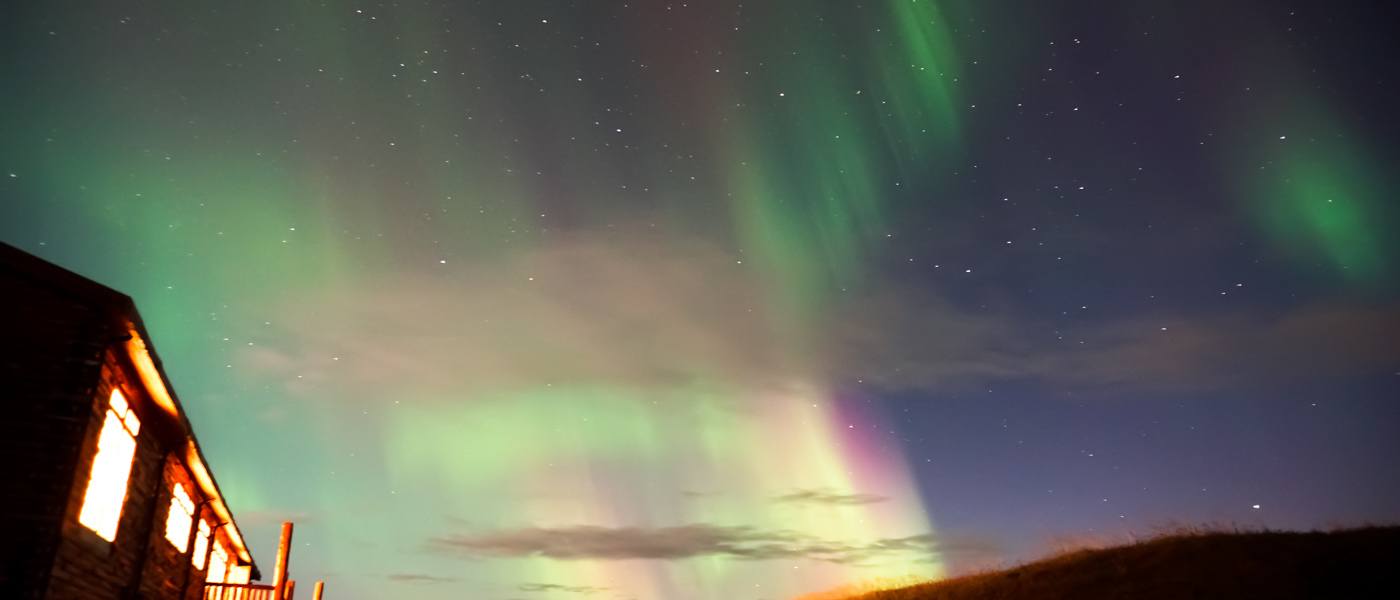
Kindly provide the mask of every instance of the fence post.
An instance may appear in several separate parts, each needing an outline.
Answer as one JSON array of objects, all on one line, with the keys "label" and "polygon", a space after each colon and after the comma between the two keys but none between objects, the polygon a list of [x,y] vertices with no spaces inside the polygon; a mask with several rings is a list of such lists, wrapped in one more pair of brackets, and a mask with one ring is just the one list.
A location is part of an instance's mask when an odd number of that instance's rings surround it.
[{"label": "fence post", "polygon": [[324,589],[324,580],[318,580],[315,584],[313,590],[313,600],[322,600],[323,593]]},{"label": "fence post", "polygon": [[287,592],[287,574],[289,566],[289,559],[293,530],[293,523],[283,521],[282,525],[273,583],[275,600],[284,600],[291,596]]},{"label": "fence post", "polygon": [[295,588],[296,580],[289,580],[286,585],[285,595],[282,600],[293,600]]}]

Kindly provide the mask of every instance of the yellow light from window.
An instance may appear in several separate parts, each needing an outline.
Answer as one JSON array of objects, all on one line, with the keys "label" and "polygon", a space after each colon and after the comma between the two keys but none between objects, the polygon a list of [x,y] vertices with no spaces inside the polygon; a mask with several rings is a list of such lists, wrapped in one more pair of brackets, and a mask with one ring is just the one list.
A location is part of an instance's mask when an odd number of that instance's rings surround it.
[{"label": "yellow light from window", "polygon": [[78,521],[109,542],[115,539],[124,502],[136,445],[135,437],[139,432],[140,422],[119,390],[114,389],[109,399],[109,406],[98,441],[97,453],[94,457],[88,483]]},{"label": "yellow light from window", "polygon": [[207,521],[200,519],[198,522],[198,529],[195,541],[194,550],[191,556],[192,563],[195,569],[203,569],[205,565],[205,561],[207,554],[210,529]]},{"label": "yellow light from window", "polygon": [[213,546],[209,559],[209,566],[206,581],[208,582],[221,583],[225,581],[227,573],[228,561],[228,552],[223,548],[223,544],[216,541]]},{"label": "yellow light from window", "polygon": [[186,551],[193,518],[194,504],[186,492],[182,484],[176,482],[172,492],[165,530],[165,537],[176,549],[182,553]]},{"label": "yellow light from window", "polygon": [[250,582],[251,576],[251,565],[231,565],[228,569],[228,574],[226,580],[229,583],[246,584]]}]

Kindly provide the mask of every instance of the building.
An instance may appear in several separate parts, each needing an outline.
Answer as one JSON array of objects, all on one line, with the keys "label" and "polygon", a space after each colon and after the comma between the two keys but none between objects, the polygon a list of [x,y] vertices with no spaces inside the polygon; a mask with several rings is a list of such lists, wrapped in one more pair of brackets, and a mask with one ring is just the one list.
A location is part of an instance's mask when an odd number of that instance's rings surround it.
[{"label": "building", "polygon": [[[131,298],[0,242],[0,302],[9,335],[0,351],[0,380],[3,384],[0,452],[6,472],[0,491],[0,599],[204,599],[206,581],[244,584],[262,577],[208,464]],[[228,585],[209,590],[238,590],[241,598],[271,598],[271,586]]]}]

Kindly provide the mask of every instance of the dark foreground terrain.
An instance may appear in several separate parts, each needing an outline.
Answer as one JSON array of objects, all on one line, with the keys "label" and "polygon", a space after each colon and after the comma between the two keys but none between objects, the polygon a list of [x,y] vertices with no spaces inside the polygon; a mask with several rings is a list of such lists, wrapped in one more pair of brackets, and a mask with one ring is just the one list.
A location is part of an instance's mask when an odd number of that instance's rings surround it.
[{"label": "dark foreground terrain", "polygon": [[1301,599],[1400,598],[1400,527],[1374,527],[1326,533],[1215,533],[1170,535],[1133,545],[1073,552],[1003,571],[986,573],[859,596],[860,600],[980,600],[1003,599],[1065,600],[1128,599],[1142,600],[1191,599]]}]

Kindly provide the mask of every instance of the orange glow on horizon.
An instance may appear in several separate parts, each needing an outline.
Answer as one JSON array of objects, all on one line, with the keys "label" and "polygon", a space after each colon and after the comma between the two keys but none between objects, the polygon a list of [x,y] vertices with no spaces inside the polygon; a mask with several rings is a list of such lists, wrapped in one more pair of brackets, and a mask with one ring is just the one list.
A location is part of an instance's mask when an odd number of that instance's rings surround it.
[{"label": "orange glow on horizon", "polygon": [[794,598],[791,600],[855,600],[870,593],[904,588],[924,583],[931,581],[924,577],[911,575],[907,577],[886,577],[874,578],[852,584],[843,585],[832,589],[806,594]]}]

